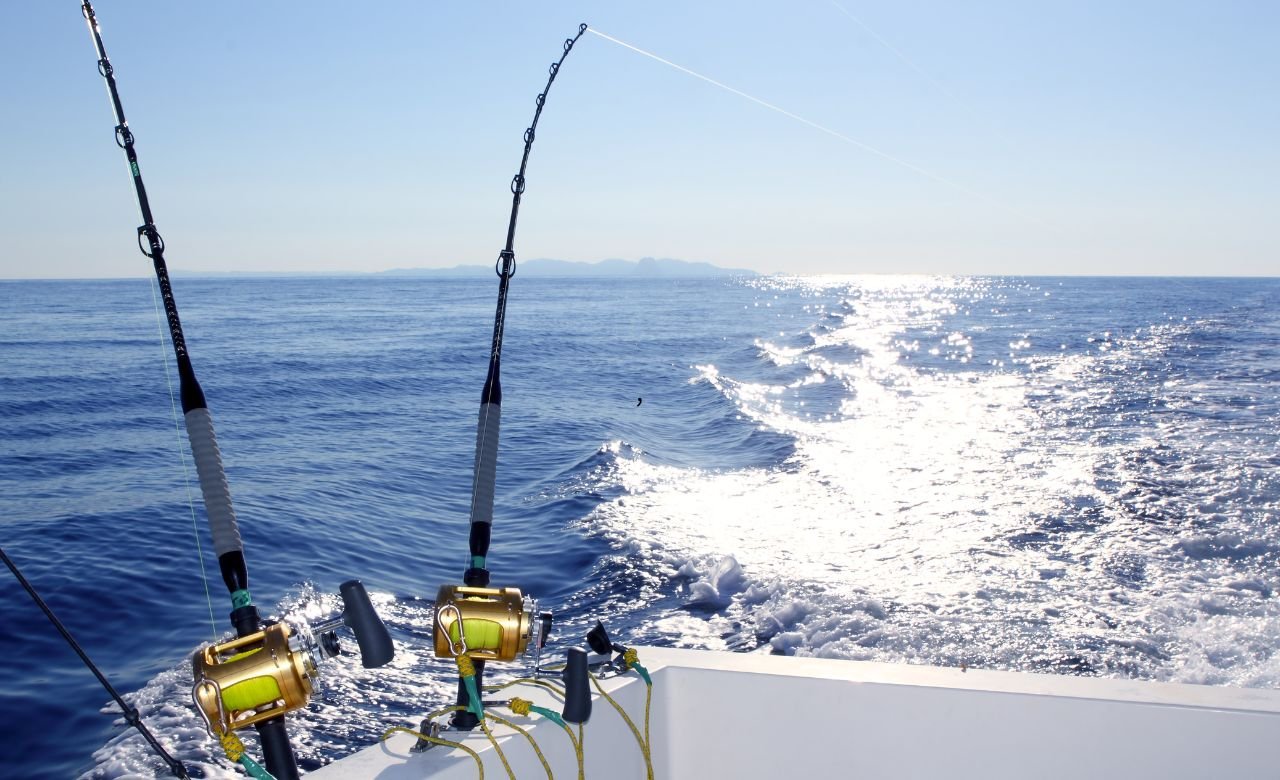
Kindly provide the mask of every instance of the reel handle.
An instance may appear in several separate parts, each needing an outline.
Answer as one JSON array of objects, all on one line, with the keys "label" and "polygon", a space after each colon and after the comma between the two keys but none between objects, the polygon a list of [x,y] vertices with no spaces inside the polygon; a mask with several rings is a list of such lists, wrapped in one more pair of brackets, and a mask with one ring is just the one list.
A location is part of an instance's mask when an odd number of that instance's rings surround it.
[{"label": "reel handle", "polygon": [[350,580],[340,585],[340,593],[344,604],[343,623],[352,629],[360,649],[362,665],[366,668],[379,667],[389,662],[394,655],[394,644],[385,625],[374,609],[362,582],[358,580]]},{"label": "reel handle", "polygon": [[619,643],[613,642],[601,621],[597,621],[596,626],[587,634],[586,641],[593,652],[608,657],[612,651],[621,655],[627,653],[627,648]]},{"label": "reel handle", "polygon": [[609,656],[611,651],[616,649],[619,652],[625,652],[619,646],[613,643],[601,621],[597,621],[595,627],[586,635],[586,640],[592,651],[600,655]]},{"label": "reel handle", "polygon": [[572,647],[568,649],[567,662],[563,672],[563,681],[565,688],[565,701],[562,717],[565,721],[580,724],[586,722],[591,715],[592,705],[590,694],[588,672],[588,653],[580,647]]}]

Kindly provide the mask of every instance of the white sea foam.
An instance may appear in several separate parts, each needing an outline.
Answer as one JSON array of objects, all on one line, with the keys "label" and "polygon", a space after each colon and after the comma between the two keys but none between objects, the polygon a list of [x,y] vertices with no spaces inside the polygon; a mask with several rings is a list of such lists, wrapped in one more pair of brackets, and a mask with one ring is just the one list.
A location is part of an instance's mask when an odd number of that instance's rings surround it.
[{"label": "white sea foam", "polygon": [[[1234,442],[1188,418],[1118,429],[1091,410],[1123,405],[1122,392],[1144,393],[1145,386],[1103,383],[1100,377],[1159,360],[1188,333],[1184,325],[1158,325],[1126,335],[1108,330],[1091,335],[1085,351],[1034,350],[1035,332],[997,342],[1014,370],[938,370],[913,363],[927,344],[934,360],[963,366],[981,350],[978,334],[946,327],[943,322],[966,312],[960,295],[982,290],[940,289],[933,279],[907,279],[857,285],[856,301],[823,316],[808,348],[757,341],[762,356],[780,370],[799,364],[819,367],[818,348],[856,347],[855,362],[820,366],[821,374],[846,386],[839,416],[813,419],[802,412],[803,382],[745,381],[714,365],[697,366],[696,378],[714,386],[757,426],[795,437],[794,454],[775,468],[708,471],[657,466],[638,456],[619,460],[616,477],[627,492],[626,502],[601,505],[586,526],[608,537],[616,527],[651,542],[658,558],[679,560],[681,605],[708,622],[700,632],[682,618],[677,638],[660,610],[641,622],[673,642],[700,634],[734,646],[810,655],[1270,686],[1280,683],[1270,647],[1280,635],[1280,612],[1271,596],[1280,534],[1257,513],[1260,498],[1220,471]],[[1160,390],[1174,409],[1199,390],[1175,383]]]}]

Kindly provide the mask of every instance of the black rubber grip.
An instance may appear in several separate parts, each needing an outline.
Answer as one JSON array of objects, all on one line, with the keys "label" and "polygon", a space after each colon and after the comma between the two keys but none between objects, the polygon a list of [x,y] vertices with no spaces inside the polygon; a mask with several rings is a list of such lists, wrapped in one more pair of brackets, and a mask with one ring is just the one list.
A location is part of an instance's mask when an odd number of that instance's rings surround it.
[{"label": "black rubber grip", "polygon": [[344,605],[343,622],[352,629],[360,649],[362,665],[366,668],[379,667],[389,662],[394,655],[394,644],[386,627],[376,612],[362,583],[358,580],[351,580],[340,584],[340,591]]},{"label": "black rubber grip", "polygon": [[562,716],[566,722],[585,723],[590,717],[592,706],[589,685],[587,652],[581,648],[573,647],[568,650],[567,663],[563,672],[563,681],[565,688],[565,701]]}]

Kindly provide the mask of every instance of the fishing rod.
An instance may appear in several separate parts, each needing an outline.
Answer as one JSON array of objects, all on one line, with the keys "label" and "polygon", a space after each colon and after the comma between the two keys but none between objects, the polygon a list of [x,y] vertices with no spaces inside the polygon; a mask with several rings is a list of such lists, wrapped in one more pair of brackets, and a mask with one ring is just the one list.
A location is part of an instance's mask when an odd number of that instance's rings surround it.
[{"label": "fishing rod", "polygon": [[[232,602],[231,622],[240,638],[260,631],[261,618],[249,592],[247,567],[235,512],[211,417],[203,391],[196,377],[185,340],[164,257],[164,242],[156,227],[138,163],[134,136],[127,122],[111,64],[106,53],[95,12],[89,0],[83,0],[82,9],[98,55],[98,71],[105,80],[116,118],[115,139],[126,155],[143,221],[137,232],[139,248],[152,261],[159,286],[177,364],[181,406],[220,571]],[[298,778],[296,763],[282,717],[257,725],[268,769],[279,780]]]},{"label": "fishing rod", "polygon": [[180,778],[189,778],[186,768],[181,762],[170,755],[143,723],[138,710],[126,702],[78,643],[73,636],[1,547],[0,558],[14,575],[33,600],[119,706],[127,723],[137,729],[150,746],[164,761],[173,775]]},{"label": "fishing rod", "polygon": [[539,120],[548,94],[562,64],[575,44],[589,26],[581,23],[577,35],[565,40],[561,59],[550,65],[547,83],[536,99],[536,109],[531,124],[524,133],[524,146],[520,167],[509,185],[513,196],[505,245],[494,267],[500,281],[488,371],[483,388],[479,415],[470,519],[470,565],[464,573],[464,581],[468,586],[485,587],[490,583],[486,560],[490,544],[501,411],[500,363],[509,283],[516,271],[514,244],[519,209],[526,184],[526,171]]},{"label": "fishing rod", "polygon": [[[601,689],[603,695],[629,725],[642,751],[648,780],[654,778],[649,739],[649,717],[653,680],[639,661],[636,650],[612,641],[601,622],[586,635],[587,645],[597,654],[593,657],[582,647],[568,646],[563,664],[545,668],[540,664],[553,619],[551,612],[538,612],[537,602],[514,587],[491,587],[487,559],[491,539],[501,404],[500,361],[509,282],[516,272],[514,243],[519,207],[525,190],[527,165],[547,95],[568,54],[589,27],[582,23],[575,36],[564,41],[562,56],[550,66],[547,83],[537,98],[533,121],[525,132],[521,165],[510,186],[513,197],[506,241],[494,269],[499,277],[499,293],[487,376],[483,387],[478,423],[469,535],[471,557],[461,585],[443,585],[437,593],[433,614],[435,656],[455,660],[459,672],[456,704],[427,716],[421,723],[413,752],[429,750],[433,745],[464,746],[441,738],[442,731],[432,718],[453,710],[450,729],[467,733],[479,725],[501,759],[501,749],[485,720],[490,707],[506,707],[514,716],[547,718],[566,732],[573,745],[579,777],[583,777],[583,727],[592,714],[591,684],[600,685],[592,669],[602,674],[639,673],[646,686],[644,733],[643,738],[623,709]],[[484,700],[483,674],[486,661],[511,662],[533,651],[529,675],[489,689],[498,690],[517,684],[529,684],[542,691],[545,685],[558,692],[562,705],[560,713],[518,697],[501,700]],[[537,754],[542,757],[534,738],[525,733]],[[496,723],[515,725],[494,714]],[[548,682],[548,678],[559,678],[560,687]],[[544,758],[543,765],[550,777],[552,770]],[[578,726],[576,739],[568,724]]]},{"label": "fishing rod", "polygon": [[[499,287],[488,369],[482,392],[478,419],[470,516],[469,547],[470,559],[463,576],[464,586],[444,585],[436,599],[436,655],[459,660],[458,705],[464,708],[453,717],[453,728],[472,730],[481,720],[480,706],[467,707],[478,698],[470,693],[470,686],[481,687],[486,660],[511,660],[531,647],[540,652],[550,628],[550,613],[536,614],[536,603],[515,588],[491,588],[487,560],[491,538],[501,411],[500,364],[509,284],[516,271],[514,244],[519,209],[526,185],[526,172],[537,128],[549,92],[566,57],[589,27],[581,23],[575,36],[564,41],[561,57],[550,65],[546,86],[537,96],[533,119],[523,136],[524,144],[520,167],[511,182],[512,202],[505,244],[495,264]],[[497,624],[504,629],[482,641],[478,631],[466,637],[464,627]]]},{"label": "fishing rod", "polygon": [[247,567],[230,491],[206,400],[191,363],[164,258],[165,244],[156,227],[138,163],[133,134],[127,123],[111,63],[107,56],[94,10],[89,0],[83,0],[82,9],[98,55],[98,70],[106,83],[117,122],[115,140],[126,154],[144,224],[137,229],[139,248],[154,264],[178,369],[181,406],[220,571],[233,603],[230,618],[238,639],[200,649],[193,658],[193,699],[211,734],[220,738],[229,757],[253,771],[234,730],[252,724],[258,732],[268,770],[275,780],[297,780],[298,768],[285,726],[284,714],[307,704],[319,662],[340,653],[335,630],[342,625],[352,629],[360,646],[362,663],[367,669],[387,663],[394,653],[391,637],[372,606],[361,582],[352,579],[340,587],[344,608],[342,616],[317,626],[263,621],[249,593]]},{"label": "fishing rod", "polygon": [[196,377],[185,340],[164,256],[164,242],[156,227],[140,170],[132,132],[125,117],[112,66],[106,54],[95,14],[89,0],[83,0],[83,10],[99,56],[98,69],[106,82],[118,124],[115,129],[116,141],[126,154],[144,223],[137,230],[140,251],[152,260],[159,286],[178,369],[181,406],[222,577],[231,595],[233,609],[231,619],[240,635],[258,630],[260,619],[249,592],[247,568],[236,516],[209,409],[202,389]]}]

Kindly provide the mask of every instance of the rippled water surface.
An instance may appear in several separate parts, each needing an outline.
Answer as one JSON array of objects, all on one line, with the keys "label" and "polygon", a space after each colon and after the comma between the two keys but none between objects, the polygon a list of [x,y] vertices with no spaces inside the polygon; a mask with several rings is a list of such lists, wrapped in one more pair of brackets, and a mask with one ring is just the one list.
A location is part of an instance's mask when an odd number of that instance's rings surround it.
[{"label": "rippled water surface", "polygon": [[[624,642],[1269,688],[1280,686],[1280,569],[1280,280],[880,277],[719,280],[513,280],[504,350],[502,443],[491,566],[496,584],[518,585],[558,613],[557,641],[577,642],[598,617]],[[390,667],[369,673],[344,656],[328,668],[323,692],[290,725],[303,767],[319,766],[416,719],[452,695],[453,677],[429,650],[430,598],[465,567],[471,456],[497,287],[493,279],[178,279],[175,287],[193,357],[215,419],[242,528],[253,593],[264,611],[323,617],[336,608],[337,583],[356,575],[368,584],[400,648]],[[190,706],[189,653],[227,630],[227,604],[199,506],[192,510],[168,388],[170,349],[161,340],[148,281],[0,283],[0,543],[166,744],[204,777],[233,776]],[[18,753],[6,757],[6,777],[153,775],[162,767],[106,707],[107,696],[10,577],[0,590],[0,718]]]}]

